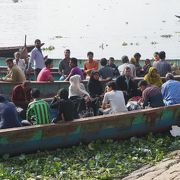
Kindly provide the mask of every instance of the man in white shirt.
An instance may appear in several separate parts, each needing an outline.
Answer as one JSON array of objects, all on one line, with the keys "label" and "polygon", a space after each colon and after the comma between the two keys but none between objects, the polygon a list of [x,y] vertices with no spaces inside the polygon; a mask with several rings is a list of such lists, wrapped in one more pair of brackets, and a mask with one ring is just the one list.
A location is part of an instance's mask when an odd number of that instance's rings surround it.
[{"label": "man in white shirt", "polygon": [[[121,112],[127,112],[127,108],[126,108],[124,96],[122,91],[116,90],[116,83],[112,81],[110,81],[107,85],[107,91],[104,96],[104,98],[102,104],[102,108],[103,108],[105,113],[103,114],[107,114],[107,111],[109,115],[110,114]],[[108,109],[109,108],[108,112],[106,109]]]},{"label": "man in white shirt", "polygon": [[25,73],[26,65],[24,60],[22,59],[20,59],[20,52],[16,52],[15,51],[14,56],[15,60],[14,58],[13,63],[17,65],[22,71],[24,73]]}]

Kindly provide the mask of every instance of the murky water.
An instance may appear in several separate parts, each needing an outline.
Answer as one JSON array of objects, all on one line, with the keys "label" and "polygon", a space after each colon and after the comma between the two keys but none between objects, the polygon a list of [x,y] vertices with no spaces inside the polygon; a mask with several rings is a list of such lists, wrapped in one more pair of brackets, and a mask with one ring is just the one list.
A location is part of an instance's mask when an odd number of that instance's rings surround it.
[{"label": "murky water", "polygon": [[[63,57],[63,52],[66,47],[72,50],[72,56],[79,58],[85,58],[88,50],[95,51],[95,57],[97,58],[113,56],[117,59],[120,59],[122,55],[126,54],[132,56],[136,51],[141,52],[143,58],[151,58],[154,51],[158,51],[163,50],[167,52],[167,58],[176,58],[180,59],[180,20],[173,15],[180,15],[180,0],[94,0],[21,0],[17,3],[15,3],[11,0],[0,0],[0,46],[23,45],[24,43],[24,35],[27,34],[27,44],[32,44],[36,38],[40,38],[45,44],[45,48],[51,45],[55,47],[55,50],[51,52],[44,52],[50,56],[50,57],[57,58]],[[166,35],[170,35],[167,39]],[[165,35],[165,37],[160,36]]]}]

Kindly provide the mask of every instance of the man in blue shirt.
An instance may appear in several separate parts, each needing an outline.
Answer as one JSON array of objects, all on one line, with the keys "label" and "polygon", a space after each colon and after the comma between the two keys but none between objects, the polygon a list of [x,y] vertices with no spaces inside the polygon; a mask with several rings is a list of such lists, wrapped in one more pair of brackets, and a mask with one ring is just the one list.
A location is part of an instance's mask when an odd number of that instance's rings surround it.
[{"label": "man in blue shirt", "polygon": [[18,113],[17,113],[15,105],[12,102],[8,102],[5,98],[4,96],[0,95],[0,129],[11,128],[15,127],[19,127],[21,126],[20,122],[18,118]]},{"label": "man in blue shirt", "polygon": [[169,74],[166,74],[166,81],[162,86],[162,87],[161,91],[163,96],[163,100],[166,106],[168,105],[179,104],[180,102],[180,82],[175,80],[174,81],[174,77],[171,73],[167,73]]}]

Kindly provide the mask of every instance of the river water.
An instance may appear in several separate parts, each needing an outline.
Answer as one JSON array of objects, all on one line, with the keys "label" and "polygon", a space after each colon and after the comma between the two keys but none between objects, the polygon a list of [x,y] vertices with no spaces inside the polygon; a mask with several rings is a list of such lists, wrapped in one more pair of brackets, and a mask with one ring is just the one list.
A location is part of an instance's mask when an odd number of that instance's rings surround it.
[{"label": "river water", "polygon": [[38,38],[45,42],[44,47],[54,46],[56,49],[50,52],[44,52],[53,58],[62,58],[64,49],[69,48],[72,52],[72,56],[79,58],[86,58],[86,53],[92,50],[95,54],[95,58],[108,57],[112,56],[119,60],[122,55],[132,56],[135,52],[139,52],[142,54],[142,58],[152,58],[152,52],[164,50],[167,54],[167,58],[173,58],[180,59],[180,19],[176,18],[175,15],[180,15],[180,0],[94,0],[21,0],[17,3],[15,3],[11,0],[0,0],[0,46],[24,45],[24,35],[27,34],[27,44],[33,44],[35,39]]}]

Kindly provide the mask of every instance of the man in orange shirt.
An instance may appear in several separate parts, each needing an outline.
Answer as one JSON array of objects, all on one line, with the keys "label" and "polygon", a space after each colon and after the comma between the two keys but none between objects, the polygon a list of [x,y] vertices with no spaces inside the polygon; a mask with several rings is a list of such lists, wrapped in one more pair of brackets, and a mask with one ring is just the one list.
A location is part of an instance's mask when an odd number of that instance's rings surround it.
[{"label": "man in orange shirt", "polygon": [[94,52],[88,52],[87,55],[88,59],[84,64],[84,73],[86,74],[86,78],[87,80],[90,76],[92,70],[98,70],[98,62],[93,59],[94,54],[92,53]]}]

